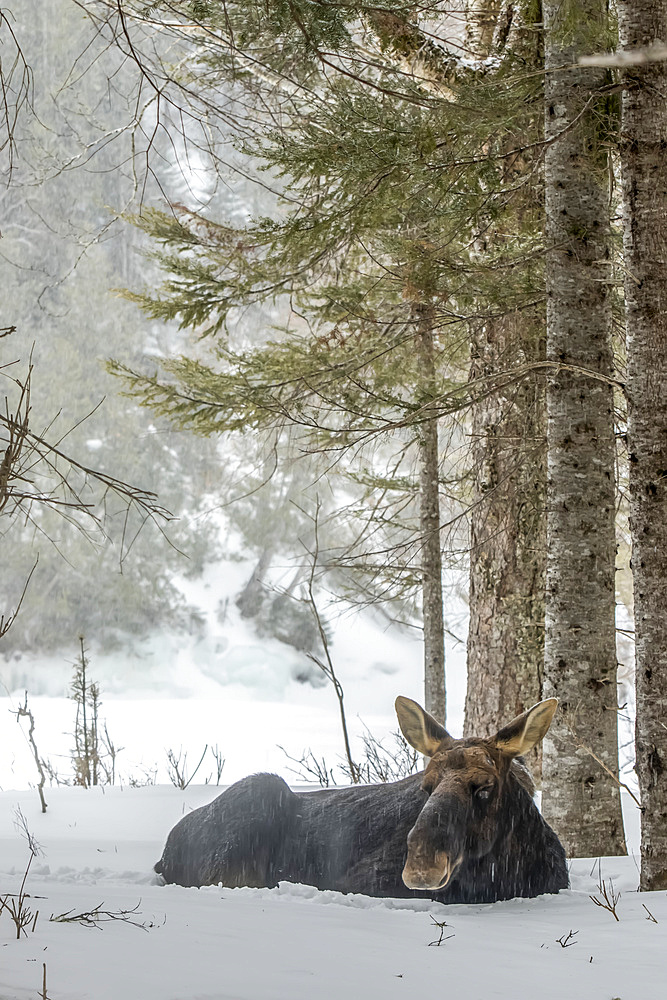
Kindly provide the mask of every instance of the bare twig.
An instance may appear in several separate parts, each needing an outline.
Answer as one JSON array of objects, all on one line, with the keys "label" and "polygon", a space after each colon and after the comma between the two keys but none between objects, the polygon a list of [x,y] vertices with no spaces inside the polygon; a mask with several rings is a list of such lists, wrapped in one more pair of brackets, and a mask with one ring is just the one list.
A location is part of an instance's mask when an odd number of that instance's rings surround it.
[{"label": "bare twig", "polygon": [[314,539],[313,549],[310,553],[310,568],[307,580],[307,601],[313,614],[319,634],[325,658],[325,662],[312,652],[307,653],[308,658],[317,665],[332,683],[338,702],[341,725],[349,775],[353,783],[360,783],[359,768],[352,757],[344,705],[344,694],[342,686],[337,676],[331,655],[329,641],[314,595],[314,582],[319,554],[319,515],[321,508],[321,503],[318,497],[313,517]]},{"label": "bare twig", "polygon": [[216,785],[220,784],[222,773],[226,760],[223,756],[217,744],[213,747],[209,747],[212,754],[216,763]]},{"label": "bare twig", "polygon": [[155,785],[157,780],[157,764],[152,767],[142,767],[143,777],[139,778],[135,775],[130,775],[128,779],[129,786],[134,788]]},{"label": "bare twig", "polygon": [[599,896],[590,895],[589,897],[595,905],[609,911],[614,917],[617,922],[621,922],[616,911],[617,904],[621,897],[620,891],[615,891],[611,877],[608,882],[600,877],[598,884],[598,888]]},{"label": "bare twig", "polygon": [[566,948],[576,944],[577,943],[574,939],[579,932],[571,930],[566,934],[555,940],[561,945],[562,948]]},{"label": "bare twig", "polygon": [[40,800],[42,813],[45,813],[47,809],[47,804],[45,800],[43,791],[46,779],[44,764],[39,754],[34,737],[35,722],[32,712],[28,707],[28,694],[26,690],[23,705],[20,705],[15,713],[17,718],[17,722],[24,717],[28,718],[30,723],[28,734],[28,740],[30,744],[37,769],[40,777],[40,780],[37,786]]},{"label": "bare twig", "polygon": [[[33,73],[26,60],[17,36],[9,19],[11,12],[0,8],[0,43],[3,48],[3,59],[0,65],[0,151],[7,149],[7,159],[8,163],[7,180],[8,184],[12,174],[16,152],[16,137],[15,132],[20,113],[25,105],[31,106],[32,97]],[[0,336],[6,335],[3,331]]]},{"label": "bare twig", "polygon": [[103,726],[103,734],[99,737],[105,752],[104,756],[100,757],[99,764],[105,776],[106,784],[114,785],[116,778],[116,761],[117,755],[125,748],[116,746],[113,742],[108,732],[107,724],[105,719]]},{"label": "bare twig", "polygon": [[[18,389],[18,396],[12,411],[7,396],[0,412],[0,512],[28,511],[35,502],[67,515],[73,513],[83,514],[99,528],[101,523],[94,510],[94,505],[84,501],[73,481],[73,472],[79,474],[85,482],[92,480],[121,499],[128,509],[135,508],[155,523],[171,520],[172,514],[159,504],[156,494],[124,482],[101,470],[90,467],[72,457],[59,447],[64,435],[55,444],[30,428],[32,363],[29,362],[27,376],[23,380],[0,371]],[[35,471],[42,467],[50,478],[48,488],[40,489],[34,485]]]},{"label": "bare twig", "polygon": [[433,924],[439,929],[440,933],[438,939],[430,942],[428,946],[440,946],[443,942],[452,938],[456,935],[453,934],[445,935],[445,930],[449,928],[449,926],[446,921],[437,921],[433,915],[429,915]]},{"label": "bare twig", "polygon": [[606,763],[596,754],[594,750],[583,741],[577,732],[572,723],[565,722],[565,725],[572,738],[577,749],[581,750],[588,754],[612,779],[619,787],[624,789],[629,794],[640,810],[642,810],[642,806],[638,797],[626,783],[622,781]]},{"label": "bare twig", "polygon": [[7,618],[0,614],[0,639],[6,634],[13,623],[16,619],[19,613],[33,574],[38,564],[38,556],[26,580],[16,608]]},{"label": "bare twig", "polygon": [[208,749],[208,744],[206,744],[198,763],[191,775],[188,778],[186,769],[187,763],[187,752],[183,753],[182,748],[177,755],[170,748],[167,752],[168,766],[168,771],[170,779],[175,786],[181,790],[185,790],[195,777],[203,761]]},{"label": "bare twig", "polygon": [[[421,757],[405,740],[399,731],[392,733],[394,748],[389,748],[366,727],[366,731],[362,736],[364,751],[364,759],[357,766],[359,778],[365,783],[379,782],[383,783],[395,781],[416,773],[421,769]],[[343,772],[351,778],[348,768],[341,764]]]},{"label": "bare twig", "polygon": [[16,940],[20,939],[22,932],[27,938],[28,928],[34,933],[40,910],[33,912],[26,901],[29,897],[25,887],[33,860],[42,853],[42,849],[28,828],[27,821],[19,806],[15,812],[15,824],[27,841],[30,853],[18,893],[8,893],[0,898],[0,916],[5,910],[13,922],[16,930]]},{"label": "bare twig", "polygon": [[290,755],[280,744],[279,748],[289,760],[298,765],[298,770],[294,768],[288,768],[302,780],[308,782],[315,781],[322,787],[329,787],[336,784],[332,770],[328,766],[324,758],[318,759],[311,750],[305,750],[299,758]]},{"label": "bare twig", "polygon": [[150,921],[139,921],[132,918],[141,914],[138,907],[142,904],[140,899],[134,907],[126,909],[120,909],[115,911],[103,909],[104,902],[87,911],[76,912],[72,909],[59,914],[51,914],[48,921],[63,923],[79,923],[86,927],[102,929],[101,924],[116,921],[120,921],[145,930],[155,925]]}]

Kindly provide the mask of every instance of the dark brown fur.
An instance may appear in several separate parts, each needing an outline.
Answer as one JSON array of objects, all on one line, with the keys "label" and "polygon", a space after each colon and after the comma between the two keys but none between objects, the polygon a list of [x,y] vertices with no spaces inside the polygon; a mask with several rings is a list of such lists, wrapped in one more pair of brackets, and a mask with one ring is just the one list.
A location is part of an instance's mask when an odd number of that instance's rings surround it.
[{"label": "dark brown fur", "polygon": [[[426,896],[446,902],[482,902],[558,891],[569,884],[563,848],[533,803],[531,778],[515,751],[526,743],[527,723],[502,730],[494,740],[454,740],[429,717],[423,724],[433,757],[424,772],[393,783],[294,793],[279,776],[267,774],[252,775],[233,785],[209,804],[185,816],[171,831],[156,870],[168,881],[184,885],[273,886],[280,881],[303,882],[319,888],[381,896]],[[406,738],[418,745],[422,740],[398,713]]]}]

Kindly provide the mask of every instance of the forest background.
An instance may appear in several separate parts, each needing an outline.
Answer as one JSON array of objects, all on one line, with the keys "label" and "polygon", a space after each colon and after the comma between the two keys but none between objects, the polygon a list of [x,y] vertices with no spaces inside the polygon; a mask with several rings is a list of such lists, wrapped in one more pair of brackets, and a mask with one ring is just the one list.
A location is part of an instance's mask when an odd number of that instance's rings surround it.
[{"label": "forest background", "polygon": [[[194,351],[176,330],[154,322],[137,342],[137,318],[121,322],[134,336],[112,368],[164,419],[202,434],[196,450],[183,432],[166,442],[164,427],[123,402],[103,432],[78,429],[84,448],[102,455],[104,468],[129,479],[159,465],[159,481],[140,480],[169,507],[172,494],[189,514],[176,528],[175,545],[192,550],[188,573],[196,576],[215,551],[215,522],[196,515],[220,503],[258,564],[239,598],[241,611],[316,656],[329,649],[314,597],[314,584],[414,623],[423,612],[427,708],[445,717],[441,555],[456,588],[469,554],[468,727],[480,732],[547,693],[560,695],[564,722],[545,752],[546,811],[574,854],[602,841],[612,854],[624,849],[617,782],[614,517],[623,510],[625,415],[622,385],[622,266],[614,246],[614,145],[619,89],[606,68],[576,70],[578,53],[614,48],[614,25],[600,5],[575,24],[561,9],[544,36],[532,5],[419,9],[324,6],[317,12],[271,7],[271,17],[243,4],[100,5],[80,4],[109,48],[64,61],[65,80],[97,84],[79,105],[60,100],[49,163],[39,111],[14,148],[33,169],[12,191],[12,209],[43,218],[47,176],[64,191],[82,157],[101,178],[116,177],[121,210],[140,206],[139,226],[162,245],[152,260],[172,275],[157,293],[158,271],[139,300],[153,320],[175,319],[200,336]],[[51,539],[52,570],[41,556],[34,574],[53,620],[37,605],[30,628],[30,587],[10,635],[14,650],[60,640],[70,604],[81,629],[107,644],[166,620],[196,628],[196,616],[174,585],[176,549],[159,548],[122,513],[119,573],[104,573],[99,594],[62,548],[84,543],[81,533],[66,537],[46,504],[11,530]],[[62,381],[89,387],[110,328],[85,329],[92,365],[77,372],[70,331],[88,307],[87,297],[62,303],[63,287],[74,288],[95,254],[73,269],[39,229],[27,273],[49,275],[27,300],[55,320],[48,365],[64,364]],[[555,171],[563,197],[576,188],[587,212],[566,234],[566,254],[550,183]],[[292,555],[293,577],[279,592],[266,586],[278,552]],[[558,122],[544,131],[543,63],[568,68],[547,77]],[[7,605],[21,588],[26,549],[13,543],[18,575],[3,574]],[[151,200],[164,201],[166,180],[156,165],[181,161],[166,211],[150,210]],[[118,132],[135,144],[127,177],[103,156],[118,156]],[[140,278],[127,258],[118,272],[126,289],[146,284],[145,264]],[[77,241],[110,248],[109,230],[88,226]],[[244,485],[240,502],[219,494],[219,481]],[[568,282],[578,297],[578,314],[565,320]],[[23,248],[32,224],[16,218],[15,239]],[[37,43],[41,58],[56,33],[48,23]],[[581,494],[588,510],[569,518],[574,493]],[[69,135],[78,151],[64,157],[60,134]],[[33,406],[33,417],[47,427],[53,414]],[[111,561],[119,548],[106,539],[100,553]],[[577,424],[567,397],[587,413]],[[143,442],[128,467],[128,442]],[[249,171],[265,186],[238,184]],[[551,427],[547,485],[545,433]]]}]

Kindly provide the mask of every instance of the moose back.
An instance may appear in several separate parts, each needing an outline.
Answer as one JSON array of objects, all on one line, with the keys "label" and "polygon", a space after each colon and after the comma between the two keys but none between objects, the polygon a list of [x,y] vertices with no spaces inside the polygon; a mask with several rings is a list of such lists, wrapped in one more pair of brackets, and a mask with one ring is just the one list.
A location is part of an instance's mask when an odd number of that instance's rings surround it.
[{"label": "moose back", "polygon": [[520,758],[544,737],[558,704],[554,698],[535,705],[488,739],[455,739],[413,700],[399,696],[395,703],[400,727],[409,744],[430,759],[424,772],[392,783],[294,793],[278,775],[256,774],[235,783],[209,804],[186,815],[170,832],[161,858],[154,868],[167,882],[190,886],[218,884],[229,887],[272,887],[281,881],[304,883],[320,888],[379,896],[426,896],[444,902],[484,902],[556,892],[569,884],[564,848],[533,802],[534,783]]}]

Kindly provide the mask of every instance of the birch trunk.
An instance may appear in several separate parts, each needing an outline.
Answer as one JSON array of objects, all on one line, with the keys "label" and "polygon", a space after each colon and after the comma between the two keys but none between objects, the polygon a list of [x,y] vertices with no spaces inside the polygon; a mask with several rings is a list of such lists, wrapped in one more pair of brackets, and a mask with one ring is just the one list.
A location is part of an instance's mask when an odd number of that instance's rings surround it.
[{"label": "birch trunk", "polygon": [[[439,473],[438,423],[437,412],[427,403],[425,407],[426,417],[420,425],[418,435],[419,456],[421,560],[424,658],[425,707],[428,712],[444,725],[446,720],[445,661],[442,578],[442,563],[440,539]],[[435,393],[435,365],[433,329],[428,321],[429,310],[423,308],[419,315],[418,342],[426,397],[432,400]]]},{"label": "birch trunk", "polygon": [[615,459],[613,421],[612,375],[608,166],[605,148],[597,142],[596,127],[602,108],[586,104],[605,81],[605,71],[594,67],[558,71],[560,67],[571,67],[585,51],[594,51],[607,25],[606,0],[580,0],[577,4],[554,0],[543,2],[545,37],[546,138],[553,140],[545,152],[545,176],[547,255],[547,356],[550,361],[598,372],[600,379],[562,369],[547,379],[547,545],[544,697],[559,697],[560,710],[543,745],[543,813],[562,839],[569,857],[625,854],[619,790],[612,777],[592,758],[591,749],[614,775],[618,768],[615,621]]},{"label": "birch trunk", "polygon": [[[645,890],[667,890],[667,644],[665,636],[665,611],[667,599],[667,307],[667,62],[658,62],[629,69],[624,73],[623,112],[621,139],[626,285],[628,439],[630,462],[630,495],[636,655],[636,765],[643,808],[640,889]],[[626,0],[619,5],[621,47],[644,47],[656,41],[667,43],[667,0]]]}]

